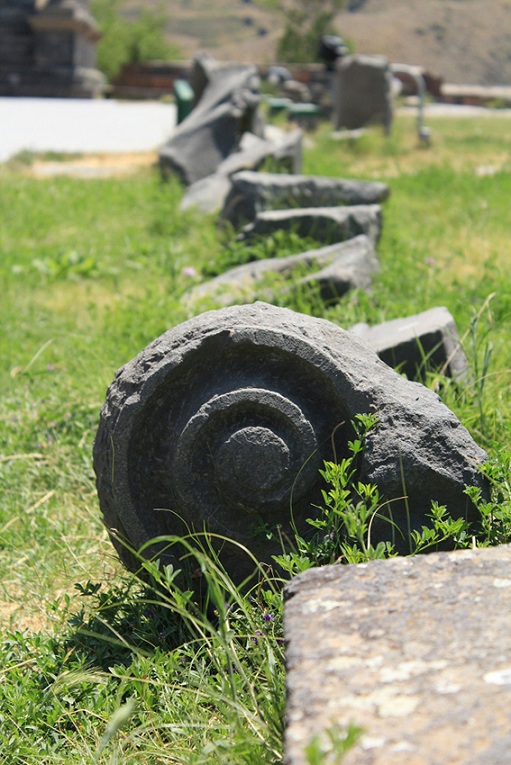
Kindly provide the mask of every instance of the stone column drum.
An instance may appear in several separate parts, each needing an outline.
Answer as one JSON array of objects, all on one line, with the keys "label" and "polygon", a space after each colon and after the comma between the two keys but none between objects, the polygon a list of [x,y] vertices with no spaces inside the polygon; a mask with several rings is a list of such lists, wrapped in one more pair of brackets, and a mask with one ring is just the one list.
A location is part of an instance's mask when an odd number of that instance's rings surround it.
[{"label": "stone column drum", "polygon": [[254,571],[254,563],[240,546],[247,546],[257,559],[272,564],[272,554],[282,551],[278,542],[269,540],[264,531],[280,525],[283,538],[292,537],[294,523],[302,535],[312,530],[306,522],[321,504],[322,462],[348,456],[347,440],[353,436],[350,423],[357,413],[374,411],[380,417],[359,465],[359,479],[377,482],[386,499],[396,499],[391,508],[394,521],[399,520],[399,500],[406,493],[411,526],[420,526],[433,499],[448,504],[453,516],[472,512],[463,490],[465,483],[485,487],[476,466],[486,457],[456,418],[429,389],[400,377],[354,336],[331,323],[262,303],[206,312],[168,331],[117,372],[102,410],[94,448],[94,466],[101,509],[121,559],[136,572],[141,563],[131,551],[147,545],[143,555],[160,557],[165,562],[176,562],[162,544],[147,544],[160,535],[183,535],[192,530],[225,536],[239,544],[218,543],[223,564],[237,581]]}]

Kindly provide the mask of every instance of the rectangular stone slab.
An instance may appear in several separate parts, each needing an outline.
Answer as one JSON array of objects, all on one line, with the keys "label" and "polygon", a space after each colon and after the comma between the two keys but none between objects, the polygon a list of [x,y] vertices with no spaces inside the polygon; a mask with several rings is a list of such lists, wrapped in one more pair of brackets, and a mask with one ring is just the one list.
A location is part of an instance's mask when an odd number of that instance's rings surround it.
[{"label": "rectangular stone slab", "polygon": [[385,363],[403,373],[410,379],[420,381],[424,377],[427,370],[438,370],[460,382],[469,380],[469,369],[454,319],[446,307],[438,306],[418,314],[385,322],[371,327],[366,324],[357,324],[350,330],[371,346]]},{"label": "rectangular stone slab", "polygon": [[321,735],[334,723],[346,728],[351,722],[364,730],[359,741],[342,759],[342,765],[510,765],[511,753],[511,545],[502,547],[442,553],[346,566],[332,566],[309,570],[292,581],[285,589],[285,632],[287,644],[287,724],[285,736],[285,764],[308,765],[304,749],[315,734]]}]

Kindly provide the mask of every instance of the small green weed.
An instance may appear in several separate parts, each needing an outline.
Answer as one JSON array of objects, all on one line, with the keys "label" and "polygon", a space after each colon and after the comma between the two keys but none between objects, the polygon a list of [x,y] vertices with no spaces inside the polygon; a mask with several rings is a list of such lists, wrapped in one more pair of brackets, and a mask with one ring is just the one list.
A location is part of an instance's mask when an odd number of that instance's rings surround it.
[{"label": "small green weed", "polygon": [[204,265],[203,270],[203,276],[214,277],[236,266],[259,260],[270,258],[283,257],[314,249],[320,246],[313,238],[301,238],[296,232],[280,230],[270,236],[258,238],[256,241],[248,243],[239,239],[233,238],[215,261]]},{"label": "small green weed", "polygon": [[305,747],[304,750],[308,765],[339,765],[347,752],[357,743],[361,736],[363,731],[359,727],[352,725],[345,730],[333,723],[320,734],[315,735]]},{"label": "small green weed", "polygon": [[[398,554],[395,548],[395,536],[405,537],[405,530],[396,528],[388,504],[380,494],[376,485],[362,482],[357,479],[357,457],[363,450],[365,437],[378,420],[372,415],[359,415],[352,425],[358,437],[349,443],[350,455],[338,462],[325,462],[321,473],[327,487],[322,490],[323,505],[319,509],[318,517],[306,519],[315,532],[308,540],[296,531],[291,548],[274,557],[275,562],[287,575],[292,577],[311,567],[338,563],[353,564],[394,557]],[[472,525],[462,517],[452,518],[446,507],[433,502],[424,524],[418,529],[410,529],[406,540],[410,556],[445,548],[455,549],[499,543],[511,538],[511,496],[509,470],[501,458],[497,463],[488,463],[484,469],[494,488],[494,496],[491,502],[483,502],[478,489],[467,487],[466,492],[480,512],[480,523]],[[388,540],[381,540],[374,544],[372,537],[372,528],[376,520],[383,521],[379,528],[388,528]]]},{"label": "small green weed", "polygon": [[83,255],[73,250],[59,253],[53,257],[48,257],[44,259],[34,259],[32,262],[33,267],[42,275],[52,279],[57,279],[77,277],[92,277],[97,275],[98,271],[98,264],[95,258],[89,255]]}]

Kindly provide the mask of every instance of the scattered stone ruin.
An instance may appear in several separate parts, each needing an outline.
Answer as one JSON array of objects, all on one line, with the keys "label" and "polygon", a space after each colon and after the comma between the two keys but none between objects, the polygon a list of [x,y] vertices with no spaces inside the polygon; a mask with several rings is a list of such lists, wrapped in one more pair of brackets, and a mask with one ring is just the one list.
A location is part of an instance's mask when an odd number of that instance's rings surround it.
[{"label": "scattered stone ruin", "polygon": [[[94,467],[102,512],[122,561],[136,571],[141,563],[131,554],[161,535],[185,535],[187,530],[208,531],[249,548],[258,560],[269,563],[281,546],[268,540],[261,528],[281,525],[283,536],[292,535],[290,508],[300,534],[310,530],[306,520],[321,502],[323,461],[348,457],[347,442],[353,435],[350,424],[358,413],[376,413],[379,422],[370,433],[358,469],[358,479],[377,484],[385,501],[391,502],[391,516],[399,528],[420,528],[433,500],[447,505],[452,516],[474,517],[464,486],[477,485],[485,494],[485,483],[477,468],[486,457],[451,411],[426,387],[406,380],[378,358],[372,349],[333,323],[262,303],[206,312],[165,333],[119,371],[108,392],[94,446]],[[241,548],[221,542],[222,561],[237,582],[253,572],[253,562]],[[153,544],[143,552],[175,563],[170,552]],[[374,523],[373,540],[389,537],[386,522]],[[406,536],[395,547],[407,549]]]},{"label": "scattered stone ruin", "polygon": [[221,66],[207,57],[200,58],[201,67],[197,65],[193,86],[197,104],[186,119],[176,128],[167,144],[160,150],[159,159],[163,175],[171,172],[177,175],[185,185],[189,185],[215,172],[219,164],[238,149],[242,135],[247,131],[264,138],[259,118],[258,106],[260,101],[259,80],[256,67],[233,64]]},{"label": "scattered stone ruin", "polygon": [[[247,263],[195,287],[182,298],[195,311],[202,302],[230,306],[202,313],[163,334],[120,370],[108,391],[94,445],[94,467],[101,510],[119,556],[130,569],[140,574],[141,555],[175,565],[183,552],[178,539],[192,531],[205,532],[231,577],[240,584],[253,574],[255,560],[270,564],[283,547],[265,532],[279,525],[282,539],[312,533],[307,519],[321,511],[324,461],[348,457],[355,415],[372,412],[378,418],[355,465],[356,480],[377,485],[383,501],[371,525],[371,544],[392,539],[397,553],[409,553],[409,533],[426,525],[433,501],[447,507],[450,516],[478,524],[478,514],[465,487],[477,487],[483,500],[489,497],[489,486],[480,469],[487,456],[438,396],[419,382],[427,372],[450,376],[459,384],[471,379],[453,318],[444,306],[372,327],[362,323],[346,331],[332,323],[258,301],[309,287],[329,304],[353,289],[369,290],[379,267],[376,252],[388,187],[381,183],[301,175],[301,130],[274,134],[259,120],[255,72],[243,66],[223,70],[204,58],[195,67],[197,104],[159,155],[162,172],[176,172],[187,187],[181,206],[213,213],[245,243],[285,230],[316,238],[317,249]],[[332,566],[306,571],[285,588],[287,684],[285,760],[288,765],[306,765],[311,740],[328,752],[329,734],[357,725],[362,736],[342,760],[348,765],[507,764],[510,668],[506,655],[506,613],[511,591],[508,575],[511,547],[377,561],[357,566]],[[376,118],[389,130],[392,118],[387,62],[350,57],[337,61],[339,96],[336,127],[354,128]],[[260,171],[269,156],[288,171],[282,175]],[[362,86],[369,95],[360,110]]]},{"label": "scattered stone ruin", "polygon": [[85,98],[99,96],[105,89],[105,78],[95,67],[96,43],[100,36],[98,28],[88,9],[88,0],[51,0],[41,8],[36,8],[34,0],[0,0],[0,96],[68,97]]},{"label": "scattered stone ruin", "polygon": [[[196,97],[196,107],[178,128],[159,156],[162,172],[175,172],[187,186],[180,209],[197,209],[205,213],[217,213],[220,225],[228,224],[247,245],[284,231],[315,239],[319,248],[285,257],[260,260],[236,267],[203,284],[197,285],[185,295],[184,302],[195,309],[265,300],[270,301],[308,286],[328,304],[334,303],[351,289],[372,290],[372,276],[379,270],[375,250],[380,236],[382,224],[381,204],[389,197],[389,187],[382,182],[300,175],[302,143],[300,130],[283,131],[265,125],[259,112],[258,79],[253,68],[236,65],[224,67],[206,55],[198,55],[194,64],[192,80]],[[460,380],[467,380],[467,365],[453,319],[445,308],[438,307],[416,317],[408,317],[374,327],[359,325],[352,329],[376,350],[382,359],[411,379],[423,380],[426,372],[435,370]],[[352,87],[354,100],[361,99],[372,112],[364,114],[362,123],[375,116],[391,116],[391,68],[383,57],[348,56],[336,60],[346,105]],[[225,118],[232,127],[227,145],[217,143]],[[287,172],[265,172],[260,169],[269,158]]]},{"label": "scattered stone ruin", "polygon": [[329,207],[378,204],[386,200],[389,195],[389,187],[382,182],[293,174],[243,171],[231,176],[231,188],[226,198],[221,215],[222,220],[226,220],[235,228],[254,221],[258,213],[270,209],[280,209],[317,207]]}]

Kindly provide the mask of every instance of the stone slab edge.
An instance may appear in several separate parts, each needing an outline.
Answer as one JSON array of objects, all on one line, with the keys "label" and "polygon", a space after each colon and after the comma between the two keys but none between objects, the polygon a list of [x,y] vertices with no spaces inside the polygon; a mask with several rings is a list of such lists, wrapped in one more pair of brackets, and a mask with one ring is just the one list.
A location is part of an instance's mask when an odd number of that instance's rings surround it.
[{"label": "stone slab edge", "polygon": [[287,723],[285,737],[285,765],[307,765],[304,748],[316,733],[321,737],[333,723],[345,728],[352,723],[364,729],[361,739],[342,760],[343,765],[509,765],[511,749],[511,546],[441,553],[347,566],[332,566],[306,571],[285,588],[285,633],[287,644]]}]

